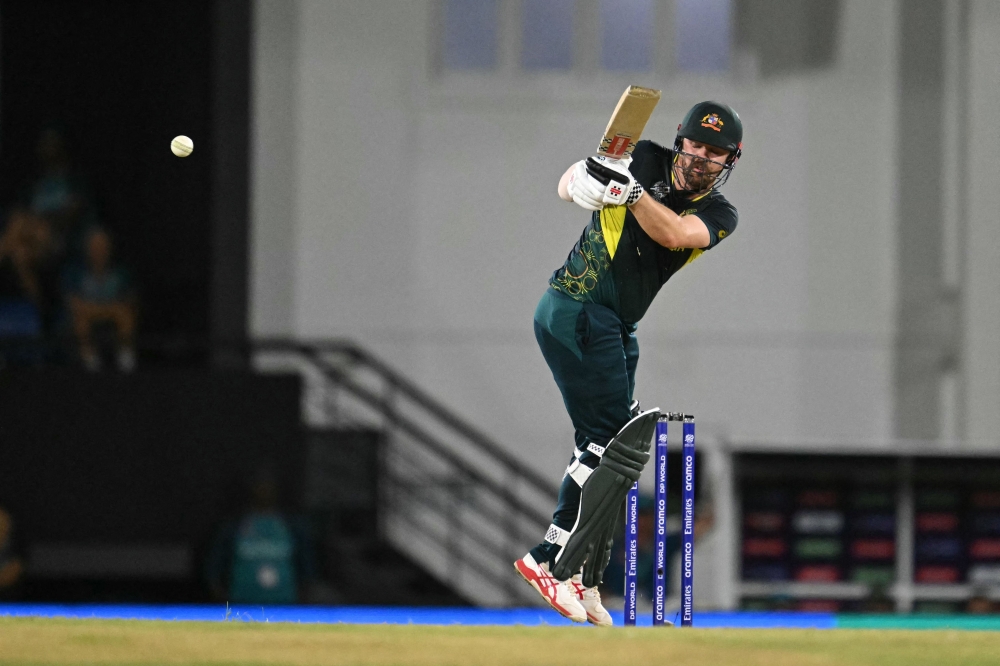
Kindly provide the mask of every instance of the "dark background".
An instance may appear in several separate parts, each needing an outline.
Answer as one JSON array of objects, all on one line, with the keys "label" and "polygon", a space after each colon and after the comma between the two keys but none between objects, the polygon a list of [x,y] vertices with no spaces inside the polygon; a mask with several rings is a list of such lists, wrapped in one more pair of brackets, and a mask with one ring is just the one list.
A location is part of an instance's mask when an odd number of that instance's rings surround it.
[{"label": "dark background", "polygon": [[[66,130],[75,164],[91,185],[100,221],[111,229],[117,240],[119,256],[134,271],[141,295],[139,354],[177,363],[204,360],[209,341],[241,342],[246,332],[246,170],[249,85],[249,3],[245,0],[145,0],[141,2],[106,0],[79,2],[0,0],[0,204],[6,209],[31,175],[39,130],[54,122]],[[182,160],[168,150],[172,137],[183,133],[194,139],[195,153]]]},{"label": "dark background", "polygon": [[0,465],[0,504],[18,517],[19,535],[29,542],[204,542],[221,520],[241,512],[248,497],[248,483],[263,466],[276,477],[286,507],[299,504],[304,456],[299,414],[300,394],[298,377],[189,370],[170,370],[126,376],[85,374],[68,368],[42,372],[5,373],[0,379],[0,437],[6,464]]},{"label": "dark background", "polygon": [[[247,501],[247,484],[263,464],[277,475],[285,509],[295,511],[300,503],[304,462],[298,376],[256,376],[245,367],[250,31],[250,0],[0,0],[0,215],[5,216],[37,175],[35,153],[40,131],[53,125],[65,135],[75,170],[86,183],[98,223],[112,231],[119,259],[132,271],[139,291],[138,372],[88,374],[74,364],[61,361],[0,372],[0,504],[14,517],[16,545],[29,562],[23,598],[203,600],[200,571],[203,549],[220,522],[235,515]],[[124,544],[181,544],[193,554],[184,580],[75,580],[71,574],[39,580],[30,555],[38,547],[111,547]],[[194,139],[195,152],[184,160],[171,154],[170,141],[181,133]]]},{"label": "dark background", "polygon": [[[198,369],[165,369],[128,375],[84,373],[70,367],[0,373],[0,505],[15,518],[15,544],[28,563],[27,577],[15,593],[19,599],[41,601],[139,601],[184,602],[208,600],[202,569],[210,542],[220,526],[246,510],[251,482],[264,472],[278,483],[280,507],[293,517],[300,512],[306,445],[299,416],[300,384],[298,376],[269,376]],[[147,559],[137,561],[129,548],[146,549]]]}]

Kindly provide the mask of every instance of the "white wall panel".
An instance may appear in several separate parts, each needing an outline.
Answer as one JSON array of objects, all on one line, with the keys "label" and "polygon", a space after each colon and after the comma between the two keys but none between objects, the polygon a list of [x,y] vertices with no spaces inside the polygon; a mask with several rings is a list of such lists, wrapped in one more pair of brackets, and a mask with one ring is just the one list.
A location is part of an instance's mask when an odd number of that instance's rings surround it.
[{"label": "white wall panel", "polygon": [[966,113],[970,143],[968,147],[969,200],[967,204],[968,228],[965,247],[967,291],[965,313],[964,363],[968,378],[967,383],[966,433],[971,444],[996,450],[1000,440],[1000,345],[997,340],[1000,329],[1000,244],[997,221],[1000,216],[1000,195],[995,158],[1000,148],[1000,134],[991,130],[1000,100],[1000,42],[995,38],[1000,27],[1000,4],[985,0],[971,2],[971,24],[969,65],[970,105]]},{"label": "white wall panel", "polygon": [[[558,474],[570,447],[570,426],[547,368],[534,342],[530,319],[550,273],[562,262],[586,222],[585,214],[555,197],[555,183],[566,166],[590,152],[623,86],[633,82],[664,87],[664,97],[646,134],[668,143],[688,106],[706,97],[726,100],[739,110],[746,124],[746,154],[724,191],[741,210],[740,229],[734,236],[674,277],[640,325],[639,397],[646,403],[695,411],[707,430],[735,439],[824,440],[890,437],[894,285],[893,114],[895,3],[845,2],[841,50],[836,69],[815,76],[763,81],[650,77],[590,78],[578,75],[518,77],[515,73],[439,76],[431,68],[432,7],[430,1],[282,1],[298,17],[292,123],[295,196],[265,168],[255,171],[255,199],[272,205],[255,208],[255,230],[269,228],[284,216],[293,221],[292,333],[302,337],[350,337],[370,346],[439,397],[516,449]],[[264,290],[253,298],[255,334],[268,333],[288,305]],[[266,284],[290,257],[255,243],[254,284]],[[269,67],[269,40],[277,39],[283,24],[257,11],[257,67]],[[258,76],[257,111],[284,89]],[[278,120],[256,118],[257,142],[272,140]]]}]

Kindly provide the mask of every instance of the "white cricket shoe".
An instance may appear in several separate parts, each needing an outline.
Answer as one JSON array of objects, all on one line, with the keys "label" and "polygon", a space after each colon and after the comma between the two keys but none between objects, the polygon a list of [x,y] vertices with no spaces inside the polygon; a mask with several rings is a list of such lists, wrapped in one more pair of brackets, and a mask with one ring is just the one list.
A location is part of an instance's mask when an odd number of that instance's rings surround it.
[{"label": "white cricket shoe", "polygon": [[587,621],[597,626],[613,626],[613,621],[611,616],[602,604],[598,587],[587,588],[582,583],[582,574],[578,573],[564,583],[567,588],[571,591],[585,610]]},{"label": "white cricket shoe", "polygon": [[581,623],[587,621],[588,615],[575,593],[565,584],[552,576],[546,563],[538,564],[529,553],[514,563],[514,568],[542,597],[552,608],[572,621]]}]

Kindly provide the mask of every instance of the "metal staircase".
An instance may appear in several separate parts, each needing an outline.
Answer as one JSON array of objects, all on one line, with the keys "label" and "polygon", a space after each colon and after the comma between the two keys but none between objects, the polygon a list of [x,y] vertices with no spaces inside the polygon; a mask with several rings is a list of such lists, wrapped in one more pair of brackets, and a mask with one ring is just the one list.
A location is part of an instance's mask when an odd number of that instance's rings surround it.
[{"label": "metal staircase", "polygon": [[321,428],[369,428],[382,433],[379,468],[378,527],[382,539],[417,562],[439,580],[451,586],[463,597],[481,606],[510,606],[540,603],[537,595],[516,576],[511,564],[541,537],[548,525],[558,487],[511,455],[505,448],[358,345],[349,342],[293,343],[285,341],[265,341],[255,344],[254,365],[258,371],[297,371],[304,379],[304,420],[309,426]]}]

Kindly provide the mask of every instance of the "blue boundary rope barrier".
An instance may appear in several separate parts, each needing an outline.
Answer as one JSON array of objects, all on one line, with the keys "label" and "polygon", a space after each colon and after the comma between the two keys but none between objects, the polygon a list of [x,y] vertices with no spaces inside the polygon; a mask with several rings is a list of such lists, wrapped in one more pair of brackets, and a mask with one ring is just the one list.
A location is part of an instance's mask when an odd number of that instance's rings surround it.
[{"label": "blue boundary rope barrier", "polygon": [[[329,624],[392,624],[486,626],[577,626],[548,609],[530,608],[501,609],[355,606],[323,607],[304,606],[284,607],[205,605],[161,605],[26,604],[0,604],[0,617],[19,617],[124,620],[279,622]],[[1000,631],[1000,616],[940,615],[880,615],[801,612],[724,611],[698,611],[698,628],[770,629],[867,629]],[[638,617],[637,626],[652,626],[652,616]],[[622,621],[622,612],[611,611],[616,625]]]}]

